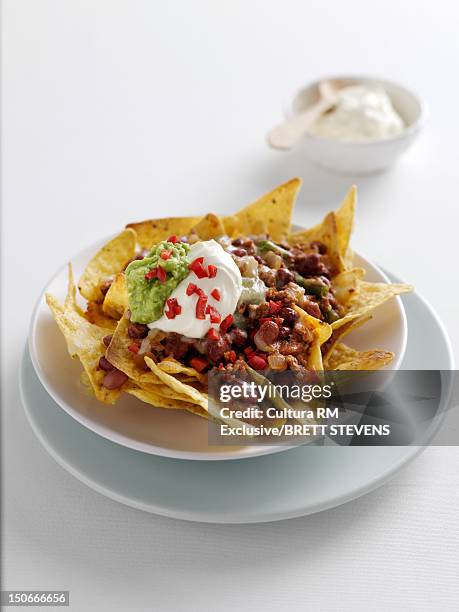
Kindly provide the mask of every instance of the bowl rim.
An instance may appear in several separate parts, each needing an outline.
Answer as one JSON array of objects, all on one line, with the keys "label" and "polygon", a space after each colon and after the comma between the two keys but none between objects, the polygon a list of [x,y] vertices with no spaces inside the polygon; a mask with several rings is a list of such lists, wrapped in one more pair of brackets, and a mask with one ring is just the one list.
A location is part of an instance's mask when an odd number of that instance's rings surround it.
[{"label": "bowl rim", "polygon": [[316,135],[308,132],[304,134],[303,140],[309,139],[313,142],[332,143],[337,146],[345,147],[353,147],[368,148],[373,146],[388,145],[398,141],[402,141],[418,132],[424,127],[429,115],[429,109],[427,103],[417,94],[411,89],[392,80],[363,74],[341,74],[326,76],[310,81],[303,86],[298,88],[284,101],[283,108],[284,118],[290,118],[298,114],[293,111],[293,104],[295,100],[301,92],[309,90],[317,86],[322,80],[347,80],[359,82],[373,81],[382,85],[388,85],[402,91],[413,99],[419,105],[419,113],[417,118],[410,125],[406,126],[400,134],[386,138],[376,139],[363,141],[339,140]]}]

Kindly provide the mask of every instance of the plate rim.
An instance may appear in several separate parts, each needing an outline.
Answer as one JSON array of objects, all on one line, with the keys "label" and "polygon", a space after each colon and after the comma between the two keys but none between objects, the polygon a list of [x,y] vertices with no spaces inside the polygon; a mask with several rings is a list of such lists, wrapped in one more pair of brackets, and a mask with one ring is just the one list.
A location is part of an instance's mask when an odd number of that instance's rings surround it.
[{"label": "plate rim", "polygon": [[[222,513],[219,517],[211,513],[182,511],[166,508],[157,504],[146,504],[119,493],[103,485],[74,468],[69,461],[53,448],[39,428],[32,416],[24,397],[24,358],[28,347],[27,343],[19,372],[19,389],[21,399],[27,419],[32,429],[44,448],[58,464],[81,482],[97,492],[115,501],[136,509],[171,518],[196,522],[223,524],[236,524],[270,522],[289,519],[312,514],[338,506],[353,500],[374,490],[392,478],[399,471],[410,463],[424,450],[427,446],[413,446],[405,456],[400,459],[395,460],[393,466],[371,482],[356,488],[345,494],[337,494],[325,502],[310,506],[296,507],[288,511],[234,516]],[[428,301],[416,292],[416,297],[434,320],[441,332],[450,371],[455,369],[455,361],[451,341],[446,331],[444,324]],[[117,444],[110,440],[106,441],[110,444]],[[83,427],[78,421],[77,426]]]}]

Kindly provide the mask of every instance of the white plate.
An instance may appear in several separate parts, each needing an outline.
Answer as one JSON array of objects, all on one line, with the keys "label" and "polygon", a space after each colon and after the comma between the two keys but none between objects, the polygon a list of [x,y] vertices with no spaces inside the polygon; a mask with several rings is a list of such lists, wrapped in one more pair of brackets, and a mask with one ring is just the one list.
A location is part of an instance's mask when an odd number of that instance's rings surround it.
[{"label": "white plate", "polygon": [[[288,448],[282,445],[218,446],[208,446],[208,425],[205,420],[181,410],[167,410],[153,407],[125,393],[115,406],[104,405],[88,394],[80,381],[81,366],[77,360],[70,360],[64,339],[57,327],[44,300],[44,292],[50,292],[63,300],[67,286],[67,269],[64,265],[46,286],[36,305],[32,318],[29,335],[29,348],[31,359],[40,380],[51,397],[71,416],[87,428],[110,440],[133,449],[161,456],[181,459],[216,460],[238,459],[284,451]],[[395,352],[396,360],[389,368],[398,369],[405,351],[407,334],[406,318],[401,300],[397,297],[377,309],[372,320],[349,336],[348,344],[360,349],[379,348]],[[72,259],[75,277],[79,277],[86,264],[103,243],[103,241],[81,252]],[[385,274],[367,260],[356,254],[355,265],[366,268],[368,281],[387,281]]]},{"label": "white plate", "polygon": [[[303,446],[282,453],[240,461],[185,461],[160,457],[132,450],[104,439],[83,427],[61,409],[48,395],[38,380],[26,350],[20,374],[21,397],[30,423],[43,445],[59,464],[91,488],[117,501],[145,511],[188,520],[222,523],[236,523],[270,521],[296,517],[333,507],[360,496],[383,484],[419,453],[419,447],[345,447],[333,446],[323,447]],[[419,296],[412,294],[403,297],[408,319],[409,337],[402,369],[450,370],[454,368],[450,344],[443,328],[437,317]],[[443,397],[449,395],[451,384],[445,385]]]}]

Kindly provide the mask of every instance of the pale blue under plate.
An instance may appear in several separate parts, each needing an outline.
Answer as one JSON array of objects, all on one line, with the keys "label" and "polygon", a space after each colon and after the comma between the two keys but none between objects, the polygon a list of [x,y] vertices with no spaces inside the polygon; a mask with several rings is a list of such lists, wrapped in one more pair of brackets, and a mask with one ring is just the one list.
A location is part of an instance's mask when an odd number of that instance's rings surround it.
[{"label": "pale blue under plate", "polygon": [[[171,517],[205,522],[236,523],[271,521],[305,515],[336,506],[366,493],[381,485],[418,454],[419,447],[320,447],[304,446],[276,454],[235,461],[189,461],[165,458],[139,452],[116,444],[88,430],[72,418],[51,399],[38,380],[26,348],[20,373],[21,394],[26,413],[33,429],[44,446],[60,465],[90,487],[113,499],[142,510]],[[403,296],[408,322],[408,344],[402,369],[436,369],[451,370],[454,366],[448,338],[436,315],[417,294]]]}]

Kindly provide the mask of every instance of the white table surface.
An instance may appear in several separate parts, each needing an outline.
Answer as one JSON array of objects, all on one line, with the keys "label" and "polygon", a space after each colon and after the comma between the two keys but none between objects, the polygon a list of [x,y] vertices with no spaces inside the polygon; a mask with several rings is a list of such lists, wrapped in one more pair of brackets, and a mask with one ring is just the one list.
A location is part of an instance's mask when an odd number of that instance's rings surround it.
[{"label": "white table surface", "polygon": [[[3,589],[70,589],[73,610],[388,610],[458,610],[458,561],[459,453],[457,448],[431,448],[383,488],[354,502],[319,515],[259,526],[218,526],[187,523],[149,515],[124,507],[93,492],[62,470],[41,447],[26,422],[18,396],[17,372],[32,307],[45,280],[73,253],[130,221],[171,213],[228,212],[291,176],[300,175],[304,182],[295,220],[312,224],[341,199],[351,182],[358,181],[360,197],[354,243],[355,248],[412,283],[428,298],[446,325],[459,360],[457,252],[458,190],[457,120],[459,105],[458,81],[453,68],[459,53],[458,4],[452,1],[293,1],[169,2],[97,0],[4,0],[3,25],[4,104],[3,109],[3,269],[5,289],[2,293],[4,504]],[[326,74],[351,72],[381,75],[410,85],[430,102],[431,121],[418,145],[389,173],[362,178],[334,175],[311,166],[296,152],[281,154],[266,148],[264,131],[280,119],[283,99],[304,82]]]}]

